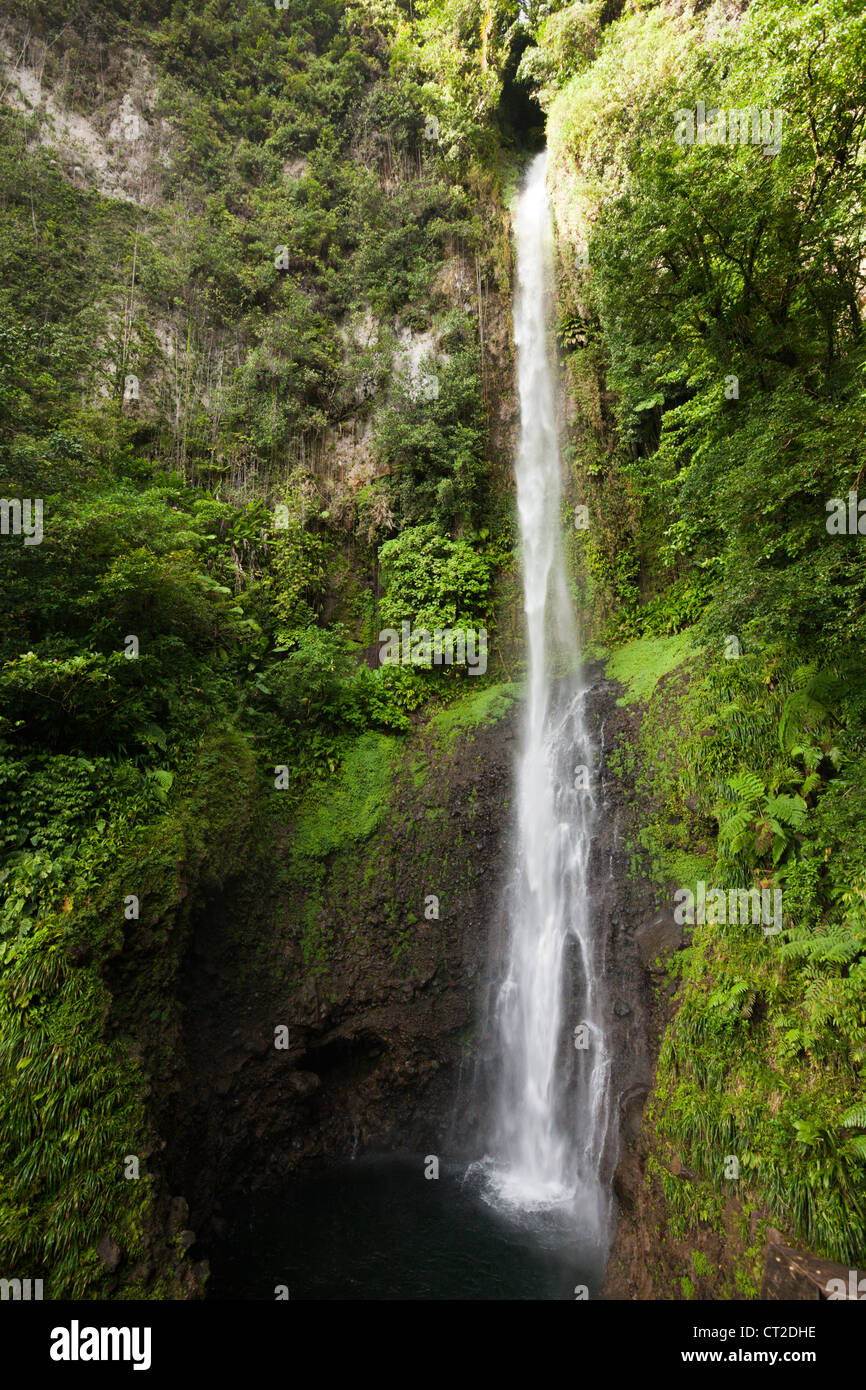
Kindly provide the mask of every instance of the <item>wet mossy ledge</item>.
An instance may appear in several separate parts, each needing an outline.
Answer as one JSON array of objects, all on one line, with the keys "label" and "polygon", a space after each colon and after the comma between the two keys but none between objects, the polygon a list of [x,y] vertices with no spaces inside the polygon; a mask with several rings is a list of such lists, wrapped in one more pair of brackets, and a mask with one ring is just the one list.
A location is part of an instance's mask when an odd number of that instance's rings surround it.
[{"label": "wet mossy ledge", "polygon": [[292,874],[300,882],[315,881],[323,864],[346,853],[353,854],[395,815],[403,785],[411,773],[414,790],[421,795],[434,779],[434,770],[469,752],[465,736],[495,725],[513,710],[514,703],[522,697],[522,687],[515,683],[494,683],[475,690],[471,682],[467,691],[425,719],[410,740],[373,731],[363,734],[348,747],[335,775],[311,781],[305,788],[300,806],[290,822],[291,848],[289,858]]}]

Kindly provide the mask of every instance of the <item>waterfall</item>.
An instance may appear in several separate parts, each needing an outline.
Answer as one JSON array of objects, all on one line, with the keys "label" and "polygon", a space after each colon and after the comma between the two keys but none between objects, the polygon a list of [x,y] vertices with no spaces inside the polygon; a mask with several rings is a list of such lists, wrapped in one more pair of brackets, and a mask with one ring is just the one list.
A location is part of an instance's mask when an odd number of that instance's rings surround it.
[{"label": "waterfall", "polygon": [[603,950],[593,918],[589,889],[590,846],[596,807],[592,745],[584,725],[584,696],[575,621],[562,558],[560,466],[555,380],[549,320],[553,280],[553,230],[546,185],[546,155],[533,159],[518,198],[515,219],[517,275],[514,315],[520,418],[516,471],[528,652],[528,693],[518,769],[514,867],[506,895],[506,947],[493,1010],[496,1068],[492,1138],[486,1166],[489,1188],[503,1205],[524,1210],[569,1208],[589,1236],[602,1242],[606,1227],[611,1063],[604,1024],[601,985]]}]

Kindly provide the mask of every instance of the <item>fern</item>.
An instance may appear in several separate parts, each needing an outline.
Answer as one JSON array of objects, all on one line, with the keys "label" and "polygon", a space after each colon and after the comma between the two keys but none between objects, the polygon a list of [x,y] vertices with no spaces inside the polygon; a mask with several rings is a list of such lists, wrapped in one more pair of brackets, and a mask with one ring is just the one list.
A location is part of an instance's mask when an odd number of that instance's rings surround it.
[{"label": "fern", "polygon": [[737,795],[741,801],[748,803],[760,800],[765,795],[765,783],[755,774],[748,772],[743,772],[730,779],[730,787]]},{"label": "fern", "polygon": [[765,807],[766,815],[771,819],[795,830],[800,830],[804,823],[808,808],[802,797],[798,796],[789,796],[780,794],[767,801]]},{"label": "fern", "polygon": [[719,837],[721,843],[730,843],[732,849],[735,854],[741,846],[737,843],[748,829],[753,821],[748,812],[739,810],[720,828]]},{"label": "fern", "polygon": [[[864,672],[859,660],[837,671],[828,669],[813,674],[802,688],[791,693],[785,701],[779,721],[779,744],[783,751],[790,751],[795,757],[818,751],[813,747],[792,747],[807,734],[813,735],[833,722],[841,722],[835,710],[863,686]],[[835,747],[828,752],[821,751],[821,756],[828,756],[838,766],[839,749]],[[815,740],[813,736],[807,743],[814,745]]]}]

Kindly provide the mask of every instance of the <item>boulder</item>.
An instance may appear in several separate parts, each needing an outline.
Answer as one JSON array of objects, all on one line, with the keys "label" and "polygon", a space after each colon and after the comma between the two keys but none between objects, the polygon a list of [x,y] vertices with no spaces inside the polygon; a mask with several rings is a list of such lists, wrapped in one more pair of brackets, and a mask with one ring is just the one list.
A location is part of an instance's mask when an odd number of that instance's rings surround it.
[{"label": "boulder", "polygon": [[121,1263],[123,1256],[122,1248],[110,1233],[105,1233],[100,1240],[97,1249],[100,1258],[103,1264],[109,1271],[113,1272],[117,1270]]},{"label": "boulder", "polygon": [[167,1224],[169,1236],[177,1234],[186,1226],[189,1218],[189,1206],[185,1198],[180,1195],[171,1199]]},{"label": "boulder", "polygon": [[664,960],[683,946],[683,927],[675,921],[671,911],[659,915],[639,929],[635,937],[639,956],[645,968],[652,970],[657,968],[656,963],[659,959]]}]

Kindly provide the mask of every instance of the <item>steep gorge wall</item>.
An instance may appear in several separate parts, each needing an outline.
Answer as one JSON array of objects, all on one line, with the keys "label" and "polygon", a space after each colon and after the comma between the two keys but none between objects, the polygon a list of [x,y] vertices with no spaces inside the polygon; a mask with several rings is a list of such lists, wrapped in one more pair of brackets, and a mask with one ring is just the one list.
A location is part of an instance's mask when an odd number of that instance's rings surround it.
[{"label": "steep gorge wall", "polygon": [[[147,741],[94,734],[122,788],[107,813],[89,785],[67,840],[86,842],[70,882],[29,894],[44,934],[23,947],[33,979],[11,1052],[19,1142],[8,1172],[32,1162],[45,1181],[21,1184],[3,1215],[3,1267],[29,1259],[51,1295],[181,1297],[202,1288],[191,1236],[221,1191],[285,1174],[298,1159],[422,1135],[426,1100],[439,1116],[463,1050],[480,917],[466,879],[490,846],[469,836],[477,788],[423,792],[403,766],[412,741],[326,728],[314,746],[298,683],[282,703],[261,677],[287,650],[275,627],[344,625],[358,658],[378,629],[378,546],[395,526],[388,503],[392,463],[370,449],[371,429],[396,411],[424,415],[400,369],[464,353],[468,403],[439,398],[445,431],[469,427],[460,465],[477,483],[476,520],[499,565],[491,616],[491,675],[519,675],[520,631],[516,578],[507,565],[511,434],[513,427],[505,160],[466,159],[496,96],[454,137],[464,190],[428,139],[416,84],[390,72],[388,46],[401,16],[384,16],[382,28],[329,7],[229,6],[223,14],[157,3],[117,7],[38,0],[2,18],[5,260],[22,337],[11,339],[15,363],[41,400],[27,415],[37,442],[3,454],[16,470],[3,490],[52,497],[47,510],[76,533],[100,513],[101,541],[82,550],[121,565],[140,544],[165,604],[141,603],[156,619],[151,646],[176,644],[161,677],[141,681],[141,706],[165,693],[165,709],[147,724]],[[274,552],[294,557],[269,508],[299,466],[310,511],[291,540],[328,559],[306,612],[274,615],[297,571],[275,573]],[[466,934],[425,918],[421,850],[443,869],[453,831],[466,834],[441,899],[468,903]],[[58,1040],[50,1062],[54,1130],[37,1124],[26,1070],[42,1026]],[[98,634],[55,621],[75,655],[108,644],[143,588],[138,577]],[[311,801],[287,814],[272,791],[274,761],[297,756],[292,785],[312,780]],[[92,771],[74,719],[61,737],[84,788]],[[31,327],[37,339],[64,340],[46,375],[30,369]],[[202,504],[210,520],[171,544],[160,529]],[[405,783],[404,828],[383,829],[395,782]],[[243,640],[227,640],[213,611],[231,605]],[[431,500],[416,498],[410,458],[407,514],[427,521]],[[198,643],[216,669],[190,677],[190,648]],[[40,631],[24,643],[54,662],[53,636]],[[459,507],[439,521],[448,534],[468,529]],[[273,1049],[273,1027],[285,1023],[292,1043],[286,1054]],[[77,553],[51,531],[41,552]],[[55,1241],[56,1211],[80,1213],[62,1223],[62,1262]],[[86,583],[63,569],[76,605]],[[171,594],[159,586],[183,551]],[[440,447],[440,471],[455,469],[454,451]],[[511,764],[491,751],[492,781]],[[283,1086],[272,1086],[272,1062],[283,1062]],[[285,242],[289,265],[275,265],[275,249]],[[311,778],[313,761],[337,774]],[[4,628],[24,632],[20,612]]]},{"label": "steep gorge wall", "polygon": [[[484,1078],[485,1015],[491,960],[499,948],[500,902],[512,851],[514,770],[522,709],[518,688],[505,686],[478,693],[419,729],[407,748],[384,739],[360,748],[321,802],[313,800],[289,821],[263,825],[251,844],[251,866],[197,904],[176,989],[181,1017],[170,1071],[154,1096],[154,1123],[166,1146],[162,1160],[166,1183],[196,1239],[190,1258],[197,1261],[224,1233],[237,1203],[256,1193],[275,1194],[298,1168],[367,1153],[409,1152],[467,1161],[483,1153],[487,1112]],[[629,876],[627,787],[614,769],[612,753],[635,716],[615,703],[621,688],[593,670],[586,712],[598,743],[602,812],[589,866],[596,928],[604,936],[618,1122],[624,1145],[634,1141],[651,1080],[652,1059],[647,1047],[652,1006],[647,969],[668,939],[645,882]]]},{"label": "steep gorge wall", "polygon": [[[713,81],[714,102],[735,104],[731,57],[746,21],[754,22],[748,52],[777,56],[771,7],[724,4],[626,7],[611,31],[600,8],[570,6],[548,23],[536,64],[546,86],[550,178],[558,241],[558,330],[567,398],[569,509],[584,508],[583,528],[572,531],[571,561],[586,640],[626,687],[635,717],[614,755],[627,786],[631,877],[653,885],[660,927],[644,953],[653,999],[647,1042],[653,1077],[640,1129],[627,1134],[615,1183],[621,1214],[605,1287],[606,1298],[825,1298],[828,1277],[847,1278],[847,1267],[824,1257],[841,1251],[862,1262],[862,1172],[843,1115],[861,1093],[856,1017],[849,1017],[845,1039],[799,1021],[845,985],[792,964],[821,950],[810,934],[835,931],[832,892],[804,909],[795,890],[785,899],[793,942],[777,952],[746,931],[684,930],[671,918],[675,889],[697,882],[774,882],[778,859],[760,839],[761,816],[752,816],[756,853],[735,868],[721,828],[732,814],[737,774],[748,768],[762,785],[800,794],[802,844],[784,860],[778,883],[812,872],[815,838],[825,863],[836,858],[832,792],[823,808],[791,761],[782,730],[805,662],[832,665],[829,642],[805,642],[779,604],[778,631],[755,631],[750,666],[721,653],[726,584],[702,589],[707,551],[668,543],[687,514],[677,488],[698,456],[721,491],[748,451],[701,435],[697,363],[705,337],[724,344],[709,374],[722,404],[708,407],[708,417],[733,424],[737,407],[721,394],[727,356],[736,352],[743,323],[722,322],[721,297],[710,297],[699,312],[674,290],[695,270],[686,235],[648,256],[637,228],[647,199],[657,226],[670,226],[677,206],[692,206],[691,189],[709,190],[696,224],[700,248],[717,238],[731,258],[715,279],[716,290],[736,258],[708,207],[726,181],[729,208],[766,195],[747,188],[747,169],[772,187],[786,175],[762,154],[737,166],[732,149],[689,166],[680,185],[665,180],[677,163],[674,114]],[[780,489],[767,460],[754,466],[748,526]],[[654,365],[667,358],[669,292],[689,326],[669,377]],[[760,364],[748,417],[770,428],[775,405]],[[827,459],[802,451],[795,431],[787,439],[814,495]],[[792,127],[814,97],[805,79],[797,87],[781,61]],[[746,603],[773,611],[774,575],[753,572]],[[839,406],[832,403],[815,431],[835,467],[848,448],[826,425]],[[802,523],[817,554],[822,550],[820,502]],[[751,363],[762,361],[764,331],[751,324]],[[856,912],[852,912],[851,959],[863,948]],[[710,531],[727,506],[708,507],[703,529]],[[801,17],[793,8],[779,21],[793,33]],[[852,751],[860,747],[856,713],[847,734]],[[642,293],[634,299],[637,266],[647,271]],[[587,29],[584,52],[572,43],[577,26]]]},{"label": "steep gorge wall", "polygon": [[[159,1125],[169,1139],[167,1163],[172,1185],[189,1200],[192,1224],[205,1242],[234,1198],[278,1186],[302,1163],[395,1149],[442,1152],[462,1066],[471,1054],[484,964],[490,895],[505,867],[517,707],[505,691],[479,725],[453,737],[431,726],[406,746],[382,739],[363,746],[320,803],[308,804],[297,819],[271,827],[257,854],[256,873],[200,915],[180,987],[185,1009],[174,1097],[162,1096]],[[285,1047],[275,1045],[280,1026],[288,1029]]]},{"label": "steep gorge wall", "polygon": [[[299,1164],[379,1148],[473,1145],[484,1103],[468,1101],[455,1131],[451,1111],[476,1045],[494,896],[508,861],[507,828],[518,711],[507,692],[471,693],[437,724],[418,717],[410,740],[369,733],[341,750],[334,778],[314,781],[290,815],[268,789],[269,759],[243,736],[202,752],[214,765],[177,779],[171,809],[151,827],[150,845],[117,843],[123,870],[96,900],[77,896],[68,921],[70,980],[100,989],[95,1028],[128,1050],[153,1133],[118,1137],[117,1144],[138,1149],[154,1191],[149,1258],[133,1264],[121,1229],[100,1229],[98,1252],[112,1292],[191,1293],[202,1288],[201,1253],[235,1195],[281,1183]],[[250,206],[255,180],[246,172],[231,185],[234,200],[197,239],[209,167],[190,208],[172,225],[172,193],[201,173],[157,99],[152,70],[140,53],[115,51],[98,85],[86,62],[47,55],[8,26],[6,103],[17,112],[20,149],[45,181],[26,207],[22,256],[51,262],[52,208],[74,204],[100,246],[107,227],[104,356],[85,383],[96,400],[117,397],[128,348],[143,354],[142,399],[134,410],[118,402],[117,451],[147,450],[187,478],[263,500],[300,459],[310,475],[336,559],[317,618],[347,623],[358,644],[370,640],[379,592],[374,528],[364,537],[365,490],[391,476],[370,445],[373,423],[388,412],[392,371],[439,349],[442,320],[455,313],[479,351],[490,495],[499,543],[509,530],[514,412],[509,311],[510,248],[501,190],[510,175],[498,147],[463,172],[480,221],[465,242],[457,203],[427,295],[328,324],[322,342],[342,345],[338,375],[346,387],[324,424],[315,409],[257,472],[241,430],[222,454],[218,380],[229,343],[237,366],[248,353],[250,395],[264,380],[258,429],[283,402],[282,344],[257,330],[283,313],[289,339],[303,328],[321,290],[316,217],[299,229],[293,271],[310,301],[294,301],[271,263],[316,149],[284,159],[279,207]],[[605,781],[605,816],[594,858],[599,930],[606,932],[624,1147],[615,1182],[622,1213],[606,1291],[618,1297],[754,1296],[784,1259],[765,1206],[718,1195],[656,1131],[657,1108],[672,1099],[671,1074],[652,1082],[655,1047],[675,1029],[687,941],[669,916],[669,883],[656,881],[657,906],[643,849],[669,790],[634,713],[615,703],[620,690],[596,672],[592,698]],[[620,582],[650,600],[659,576],[651,562],[625,574],[619,562],[641,528],[590,307],[580,255],[590,239],[570,131],[553,122],[550,157],[560,234],[560,338],[567,350],[569,488],[566,515],[586,641],[616,616]],[[354,139],[350,158],[375,170],[378,192],[408,229],[415,213],[405,189],[429,169],[422,137],[402,146],[373,114]],[[641,649],[643,713],[680,728],[692,677],[681,646],[663,644],[659,682],[645,678],[659,652]],[[521,675],[522,630],[515,568],[501,563],[493,608],[492,660],[497,680]],[[255,310],[246,324],[219,313],[187,272],[193,252],[213,243],[223,293],[249,294]],[[232,551],[236,594],[261,576],[262,551],[247,534]],[[681,830],[703,854],[713,827],[695,799],[681,811]],[[117,925],[131,863],[144,910],[136,926]],[[363,48],[372,78],[385,78],[384,41],[368,31]],[[639,447],[651,451],[658,433],[658,404],[641,412]],[[197,458],[187,454],[187,404],[203,407]],[[578,13],[579,25],[609,24],[622,7],[596,4]],[[590,504],[593,529],[581,542],[570,526],[572,506]],[[226,167],[256,170],[255,153],[225,142]],[[739,22],[743,4],[712,6],[709,27]],[[675,39],[693,18],[691,6],[664,6]],[[171,296],[154,283],[154,268],[179,266]],[[143,281],[139,257],[149,236],[156,254]],[[177,431],[157,441],[166,401]],[[440,898],[440,917],[424,916],[431,894]],[[477,702],[476,718],[460,733],[462,714]],[[274,1047],[276,1028],[288,1030],[288,1047]],[[629,105],[627,67],[617,109]],[[82,112],[82,73],[91,110]],[[98,1259],[87,1231],[87,1261]]]}]

